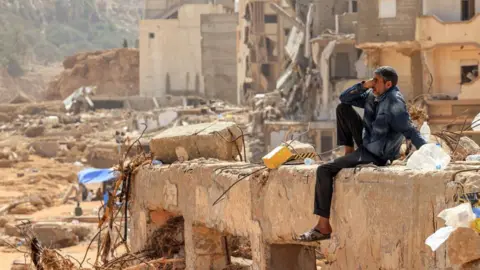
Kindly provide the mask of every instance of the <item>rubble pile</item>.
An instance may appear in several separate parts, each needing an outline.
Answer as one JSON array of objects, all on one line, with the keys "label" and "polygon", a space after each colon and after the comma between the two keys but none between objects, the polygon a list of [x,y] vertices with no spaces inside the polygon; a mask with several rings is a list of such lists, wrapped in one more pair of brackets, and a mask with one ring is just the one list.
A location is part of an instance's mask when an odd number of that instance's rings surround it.
[{"label": "rubble pile", "polygon": [[139,94],[139,53],[137,49],[123,48],[102,51],[88,52],[80,53],[66,58],[63,63],[65,70],[52,81],[50,83],[47,92],[48,99],[63,99],[70,95],[75,90],[82,86],[91,85],[97,86],[96,94],[106,96],[134,96]]}]

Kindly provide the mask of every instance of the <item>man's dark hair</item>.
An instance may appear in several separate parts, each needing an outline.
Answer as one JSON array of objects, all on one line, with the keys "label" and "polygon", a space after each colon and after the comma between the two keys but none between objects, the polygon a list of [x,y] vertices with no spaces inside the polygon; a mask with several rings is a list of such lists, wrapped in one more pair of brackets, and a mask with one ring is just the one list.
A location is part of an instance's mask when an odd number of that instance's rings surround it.
[{"label": "man's dark hair", "polygon": [[378,68],[377,68],[374,73],[379,75],[383,78],[385,82],[389,81],[392,82],[392,87],[397,85],[398,80],[398,76],[396,70],[389,66],[383,66]]}]

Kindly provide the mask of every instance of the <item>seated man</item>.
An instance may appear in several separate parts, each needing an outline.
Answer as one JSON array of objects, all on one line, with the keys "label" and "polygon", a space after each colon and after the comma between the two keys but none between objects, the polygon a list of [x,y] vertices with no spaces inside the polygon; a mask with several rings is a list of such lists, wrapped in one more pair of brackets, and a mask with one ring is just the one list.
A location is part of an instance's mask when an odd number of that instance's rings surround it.
[{"label": "seated man", "polygon": [[[344,91],[340,97],[341,104],[338,105],[336,117],[337,125],[337,144],[345,146],[345,155],[333,161],[319,166],[317,170],[314,207],[314,214],[320,216],[318,222],[314,228],[298,237],[300,241],[316,241],[330,238],[332,230],[329,220],[334,178],[341,169],[354,167],[360,164],[367,164],[372,163],[379,166],[383,166],[399,157],[399,152],[404,136],[411,141],[417,149],[426,143],[412,123],[403,97],[397,87],[398,75],[392,67],[380,67],[375,72],[374,78],[368,81],[359,83]],[[364,115],[363,120],[351,106],[364,108]],[[354,141],[358,147],[354,151]]]}]

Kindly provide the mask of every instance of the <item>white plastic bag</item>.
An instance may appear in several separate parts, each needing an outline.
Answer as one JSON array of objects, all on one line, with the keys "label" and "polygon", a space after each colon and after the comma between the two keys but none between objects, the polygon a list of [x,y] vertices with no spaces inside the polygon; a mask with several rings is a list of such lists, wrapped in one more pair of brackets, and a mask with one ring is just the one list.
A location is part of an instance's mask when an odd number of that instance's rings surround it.
[{"label": "white plastic bag", "polygon": [[455,207],[446,209],[440,212],[438,216],[446,221],[446,226],[439,229],[433,234],[426,239],[425,244],[431,247],[432,251],[434,251],[440,246],[449,238],[450,234],[454,231],[459,227],[465,227],[469,228],[472,221],[476,219],[476,217],[473,211],[470,203],[464,203]]},{"label": "white plastic bag", "polygon": [[438,216],[439,217],[445,220],[446,226],[451,226],[455,228],[462,227],[469,228],[472,221],[476,219],[476,217],[473,211],[470,203],[464,203],[455,207],[446,209],[440,212]]},{"label": "white plastic bag", "polygon": [[433,251],[437,250],[450,236],[450,234],[457,229],[451,226],[447,226],[449,227],[443,227],[439,229],[433,234],[429,236],[425,242],[432,250]]},{"label": "white plastic bag", "polygon": [[424,144],[421,148],[414,152],[407,162],[407,168],[417,170],[433,171],[434,170],[443,170],[447,167],[451,160],[451,157],[439,146],[435,144]]},{"label": "white plastic bag", "polygon": [[434,251],[444,243],[449,237],[452,232],[456,230],[456,228],[449,226],[445,227],[443,227],[439,229],[433,234],[428,237],[425,242],[425,244],[431,247],[432,251]]}]

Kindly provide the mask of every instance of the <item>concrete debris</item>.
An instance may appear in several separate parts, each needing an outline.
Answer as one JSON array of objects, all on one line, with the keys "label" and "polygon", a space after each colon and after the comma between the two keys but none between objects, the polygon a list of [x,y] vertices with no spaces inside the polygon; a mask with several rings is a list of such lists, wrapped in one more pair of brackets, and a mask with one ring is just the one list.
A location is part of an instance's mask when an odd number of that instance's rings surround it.
[{"label": "concrete debris", "polygon": [[41,243],[52,248],[63,248],[75,245],[81,240],[83,240],[92,233],[93,229],[92,225],[78,224],[65,223],[59,222],[40,222],[32,225],[32,230],[33,232]]},{"label": "concrete debris", "polygon": [[475,231],[469,228],[457,228],[450,236],[447,241],[447,252],[449,259],[451,263],[457,265],[461,265],[480,259],[480,235]]},{"label": "concrete debris", "polygon": [[83,86],[92,85],[98,86],[96,95],[115,96],[134,96],[139,94],[139,53],[137,49],[126,48],[101,51],[89,52],[80,53],[66,58],[63,64],[65,69],[61,74],[50,83],[47,92],[48,99],[64,99],[77,89]]},{"label": "concrete debris", "polygon": [[33,127],[28,127],[25,131],[25,136],[28,137],[37,137],[43,135],[45,131],[45,127],[43,126],[31,126]]},{"label": "concrete debris", "polygon": [[239,155],[243,156],[242,148],[243,150],[242,131],[234,122],[216,122],[210,123],[173,127],[162,132],[150,140],[150,149],[153,154],[154,158],[168,164],[178,161],[178,159],[176,151],[177,147],[182,147],[187,153],[189,158],[194,159],[202,157],[209,158],[215,158],[223,160],[235,160]]}]

